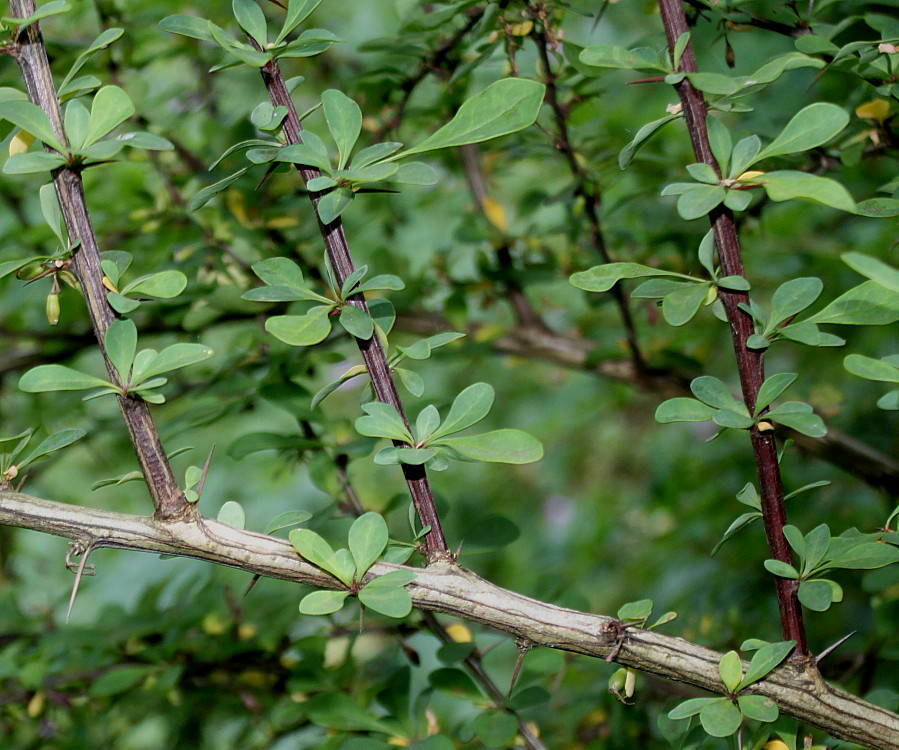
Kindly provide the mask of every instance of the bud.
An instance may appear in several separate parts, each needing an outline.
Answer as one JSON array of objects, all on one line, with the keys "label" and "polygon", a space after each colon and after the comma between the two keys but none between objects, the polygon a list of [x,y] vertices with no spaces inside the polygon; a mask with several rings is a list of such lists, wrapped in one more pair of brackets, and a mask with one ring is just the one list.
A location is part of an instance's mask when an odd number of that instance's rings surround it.
[{"label": "bud", "polygon": [[46,313],[49,324],[53,326],[58,324],[60,317],[60,310],[59,295],[56,293],[50,293],[47,298],[46,305]]},{"label": "bud", "polygon": [[63,280],[69,286],[74,289],[80,289],[78,281],[74,274],[70,271],[66,270],[61,270],[57,272],[57,276]]}]

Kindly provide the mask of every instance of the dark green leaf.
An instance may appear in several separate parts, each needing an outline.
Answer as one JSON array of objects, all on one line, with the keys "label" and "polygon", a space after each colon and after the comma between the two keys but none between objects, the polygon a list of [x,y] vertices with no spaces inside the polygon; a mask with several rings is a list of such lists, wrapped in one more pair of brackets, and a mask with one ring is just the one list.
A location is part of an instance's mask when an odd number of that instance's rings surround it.
[{"label": "dark green leaf", "polygon": [[768,377],[763,383],[758,392],[755,410],[754,414],[757,416],[785,391],[797,378],[797,374],[793,373],[781,373]]},{"label": "dark green leaf", "polygon": [[330,133],[338,148],[339,157],[337,169],[342,170],[346,166],[351,152],[361,132],[362,122],[362,114],[358,105],[339,90],[332,89],[325,91],[322,95],[323,109]]},{"label": "dark green leaf", "polygon": [[122,384],[128,384],[131,372],[132,364],[136,355],[137,335],[136,327],[132,321],[119,319],[114,321],[108,328],[104,337],[104,342],[107,356],[117,373]]},{"label": "dark green leaf", "polygon": [[21,471],[28,465],[49,455],[75,442],[85,436],[86,432],[80,429],[66,429],[55,433],[44,440],[32,451],[26,456],[17,462],[17,466]]},{"label": "dark green leaf", "polygon": [[833,323],[847,325],[889,325],[899,320],[899,295],[875,281],[867,281],[843,294],[807,321],[817,323]]},{"label": "dark green leaf", "polygon": [[705,284],[684,284],[681,288],[668,294],[664,298],[662,305],[663,316],[669,325],[677,327],[685,324],[693,318],[707,297],[709,287]]},{"label": "dark green leaf", "polygon": [[54,365],[41,365],[26,372],[19,380],[19,388],[24,391],[33,393],[38,392],[70,390],[82,390],[105,386],[114,387],[111,383],[75,370],[65,366],[52,364]]},{"label": "dark green leaf", "polygon": [[759,154],[759,159],[777,155],[801,152],[822,145],[840,133],[849,122],[849,116],[841,107],[825,102],[817,102],[805,107],[796,114],[774,141]]},{"label": "dark green leaf", "polygon": [[738,731],[743,719],[741,712],[732,701],[723,698],[714,700],[702,707],[699,716],[703,729],[710,735],[714,737],[727,737]]},{"label": "dark green leaf", "polygon": [[664,71],[665,67],[660,64],[659,60],[639,50],[633,51],[610,45],[594,45],[583,49],[579,56],[581,62],[589,66],[604,68],[623,69],[650,69]]},{"label": "dark green leaf", "polygon": [[798,579],[799,574],[793,566],[781,561],[772,559],[768,559],[764,563],[765,568],[774,575],[784,578],[793,579]]},{"label": "dark green leaf", "polygon": [[0,101],[0,119],[5,119],[36,137],[40,141],[58,151],[63,152],[64,150],[54,133],[51,125],[46,115],[42,109],[29,101],[22,101],[17,99]]},{"label": "dark green leaf", "polygon": [[756,651],[737,689],[742,690],[764,678],[774,669],[785,660],[795,645],[795,641],[784,641],[765,645]]},{"label": "dark green leaf", "polygon": [[480,714],[474,719],[473,727],[476,735],[486,747],[497,748],[507,747],[515,736],[518,730],[518,722],[512,714],[497,710],[490,710]]},{"label": "dark green leaf", "polygon": [[349,333],[353,336],[361,340],[368,340],[372,335],[374,331],[374,323],[369,315],[359,308],[351,304],[346,304],[342,306],[339,318],[340,325]]},{"label": "dark green leaf", "polygon": [[740,710],[747,718],[763,722],[774,722],[779,716],[779,711],[778,707],[773,700],[764,696],[756,695],[747,695],[737,697],[737,702]]},{"label": "dark green leaf", "polygon": [[289,0],[286,14],[283,26],[276,39],[275,44],[279,44],[298,26],[303,22],[323,0]]},{"label": "dark green leaf", "polygon": [[312,517],[312,514],[304,510],[294,510],[280,514],[271,520],[266,526],[262,533],[269,535],[277,531],[304,523]]},{"label": "dark green leaf", "polygon": [[475,383],[462,391],[455,399],[447,415],[440,428],[432,436],[434,440],[463,430],[474,425],[486,417],[493,405],[495,394],[493,387],[486,383]]},{"label": "dark green leaf", "polygon": [[232,10],[239,25],[262,49],[266,48],[267,42],[267,23],[263,12],[254,0],[232,0]]},{"label": "dark green leaf", "polygon": [[894,292],[899,293],[899,270],[872,256],[856,252],[841,254],[841,259],[854,270]]},{"label": "dark green leaf", "polygon": [[592,292],[603,292],[608,290],[621,279],[659,276],[685,278],[690,279],[684,275],[653,268],[636,263],[622,262],[599,265],[585,271],[573,274],[570,278],[570,283],[580,289]]}]

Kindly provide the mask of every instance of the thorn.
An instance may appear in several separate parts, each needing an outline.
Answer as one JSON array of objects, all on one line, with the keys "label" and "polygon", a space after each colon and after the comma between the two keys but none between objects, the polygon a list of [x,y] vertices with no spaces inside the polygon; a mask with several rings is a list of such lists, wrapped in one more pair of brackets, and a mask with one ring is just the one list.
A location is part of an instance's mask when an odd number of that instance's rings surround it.
[{"label": "thorn", "polygon": [[66,623],[68,623],[70,616],[79,587],[81,579],[83,575],[95,575],[95,565],[86,566],[88,558],[94,547],[93,541],[84,549],[81,542],[73,542],[66,554],[66,566],[70,571],[75,564],[70,560],[73,554],[82,556],[76,572],[66,614]]},{"label": "thorn", "polygon": [[515,639],[515,644],[518,650],[518,657],[513,671],[507,696],[507,700],[510,699],[515,685],[517,681],[524,658],[527,652],[533,647],[533,643],[527,639],[519,637]]},{"label": "thorn", "polygon": [[249,594],[260,578],[262,574],[255,574],[243,595],[245,599]]},{"label": "thorn", "polygon": [[198,483],[196,491],[197,493],[197,504],[201,496],[211,461],[215,448],[215,444],[213,444],[207,457],[202,473],[201,477]]},{"label": "thorn", "polygon": [[840,639],[816,656],[815,663],[817,665],[827,656],[858,632],[854,630]]},{"label": "thorn", "polygon": [[257,184],[255,189],[259,190],[273,172],[277,169],[280,164],[274,164],[269,167],[263,176]]}]

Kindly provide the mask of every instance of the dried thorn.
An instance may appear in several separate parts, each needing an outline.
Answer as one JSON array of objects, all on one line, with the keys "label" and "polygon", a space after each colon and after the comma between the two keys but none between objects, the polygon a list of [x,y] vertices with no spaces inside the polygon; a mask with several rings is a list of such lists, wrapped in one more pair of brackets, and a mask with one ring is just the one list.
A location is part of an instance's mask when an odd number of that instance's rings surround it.
[{"label": "dried thorn", "polygon": [[245,599],[249,594],[260,578],[262,574],[255,574],[243,595]]},{"label": "dried thorn", "polygon": [[825,657],[831,653],[850,638],[857,633],[856,629],[840,639],[820,653],[815,659],[815,664],[818,665]]},{"label": "dried thorn", "polygon": [[620,621],[616,620],[609,623],[605,629],[606,633],[614,634],[614,645],[611,651],[604,660],[608,663],[612,663],[618,656],[623,646],[627,626]]},{"label": "dried thorn", "polygon": [[456,550],[453,554],[453,560],[455,561],[459,559],[464,544],[464,540],[461,540]]},{"label": "dried thorn", "polygon": [[94,547],[94,542],[89,543],[87,547],[83,548],[81,542],[73,542],[66,554],[66,566],[70,571],[74,565],[71,561],[72,553],[81,555],[81,559],[76,572],[66,614],[66,623],[68,623],[70,616],[79,587],[81,579],[83,575],[95,575],[95,565],[86,566],[87,560]]},{"label": "dried thorn", "polygon": [[635,84],[648,83],[655,83],[664,82],[665,77],[661,76],[654,76],[650,77],[646,77],[627,81],[627,85]]},{"label": "dried thorn", "polygon": [[197,504],[201,496],[211,461],[215,448],[215,444],[213,444],[208,455],[196,490],[197,494]]},{"label": "dried thorn", "polygon": [[518,650],[518,657],[513,671],[507,696],[507,701],[511,696],[514,688],[517,681],[524,658],[527,652],[533,647],[533,643],[529,640],[523,637],[515,638],[515,644]]},{"label": "dried thorn", "polygon": [[16,487],[15,490],[16,492],[20,492],[25,483],[25,482],[27,478],[27,474],[21,477],[20,481]]}]

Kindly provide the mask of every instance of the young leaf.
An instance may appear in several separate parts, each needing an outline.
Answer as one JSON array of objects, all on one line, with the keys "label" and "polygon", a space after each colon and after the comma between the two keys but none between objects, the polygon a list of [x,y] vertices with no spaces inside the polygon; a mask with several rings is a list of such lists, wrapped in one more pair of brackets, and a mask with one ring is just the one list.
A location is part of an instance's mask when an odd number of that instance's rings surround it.
[{"label": "young leaf", "polygon": [[323,590],[313,592],[305,596],[301,601],[299,606],[299,610],[302,614],[311,615],[325,615],[333,613],[341,609],[349,595],[348,591],[335,591]]},{"label": "young leaf", "polygon": [[334,551],[326,541],[318,534],[308,529],[293,529],[288,536],[292,545],[302,557],[314,565],[336,577],[349,587],[352,583],[352,576],[346,577],[337,560]]},{"label": "young leaf", "polygon": [[715,413],[715,409],[695,399],[686,397],[675,397],[660,404],[655,413],[655,420],[660,423],[669,423],[683,421],[706,421],[712,419]]},{"label": "young leaf", "polygon": [[770,572],[775,575],[783,578],[794,579],[794,580],[799,578],[799,574],[793,566],[781,561],[772,559],[766,559],[763,566]]},{"label": "young leaf", "polygon": [[411,612],[412,606],[411,596],[403,587],[414,579],[414,575],[411,571],[399,570],[380,576],[367,584],[359,591],[358,598],[363,605],[389,617],[401,618],[406,616]]},{"label": "young leaf", "polygon": [[154,356],[151,360],[139,362],[142,366],[139,372],[137,368],[138,358],[135,358],[135,366],[132,371],[131,384],[132,388],[161,374],[192,365],[207,359],[213,355],[213,350],[205,345],[193,343],[177,343],[167,347]]},{"label": "young leaf", "polygon": [[415,438],[419,444],[426,443],[440,425],[440,418],[437,409],[432,405],[427,405],[419,414],[416,420],[415,429]]},{"label": "young leaf", "polygon": [[232,0],[232,10],[239,25],[261,48],[265,49],[267,45],[267,24],[263,11],[254,0]]},{"label": "young leaf", "polygon": [[188,282],[187,278],[182,272],[174,270],[167,270],[139,277],[123,287],[119,292],[123,295],[145,296],[162,299],[170,299],[178,296],[186,287]]},{"label": "young leaf", "polygon": [[844,186],[834,180],[809,173],[785,170],[766,173],[759,178],[760,183],[771,200],[777,202],[795,199],[805,199],[851,213],[856,213],[856,203]]},{"label": "young leaf", "polygon": [[368,512],[356,519],[349,530],[348,541],[349,549],[355,562],[356,577],[361,578],[370,567],[382,554],[388,543],[388,531],[386,523],[381,515],[373,512]]},{"label": "young leaf", "polygon": [[710,376],[700,376],[691,382],[690,389],[696,397],[702,402],[718,409],[737,409],[740,404],[733,396],[725,384],[717,378]]},{"label": "young leaf", "polygon": [[682,702],[668,713],[668,717],[673,720],[678,720],[688,718],[697,714],[708,704],[720,700],[719,698],[693,698]]},{"label": "young leaf", "polygon": [[238,529],[244,529],[246,520],[244,510],[240,504],[234,501],[227,501],[222,506],[215,520]]},{"label": "young leaf", "polygon": [[763,383],[758,392],[754,415],[757,416],[785,391],[797,378],[797,374],[793,373],[781,373],[768,377]]},{"label": "young leaf", "polygon": [[411,444],[414,442],[400,415],[393,406],[376,401],[367,403],[362,407],[367,415],[356,419],[355,428],[360,434],[372,437],[382,437]]},{"label": "young leaf", "polygon": [[745,674],[740,682],[736,692],[740,691],[761,680],[786,659],[795,645],[795,641],[786,641],[765,645],[754,654]]},{"label": "young leaf", "polygon": [[137,337],[136,327],[132,321],[119,319],[114,321],[108,328],[104,337],[104,342],[106,354],[118,375],[120,383],[124,386],[128,386],[133,361],[136,353]]},{"label": "young leaf", "polygon": [[274,518],[268,523],[263,531],[263,534],[269,535],[282,529],[301,524],[310,519],[313,515],[309,512],[304,510],[294,510],[280,514]]},{"label": "young leaf", "polygon": [[265,323],[265,330],[286,344],[293,346],[308,346],[316,344],[324,340],[331,331],[331,323],[328,315],[333,306],[330,305],[321,305],[312,308],[303,316],[292,315],[276,316],[267,319]]},{"label": "young leaf", "polygon": [[[59,87],[59,95],[62,96],[64,92],[74,80],[76,75],[87,62],[92,55],[108,46],[120,38],[124,33],[124,29],[112,27],[105,30],[99,34],[89,47],[79,54],[71,68]],[[198,21],[201,19],[194,19]]]},{"label": "young leaf", "polygon": [[823,284],[818,277],[802,277],[800,278],[792,279],[779,286],[772,296],[771,305],[771,314],[766,326],[764,335],[768,335],[775,331],[781,324],[807,308],[817,299],[823,289]]},{"label": "young leaf", "polygon": [[623,148],[619,154],[618,161],[620,169],[624,170],[630,163],[633,159],[637,151],[647,142],[665,125],[682,116],[679,114],[673,114],[649,123],[640,128],[632,141]]},{"label": "young leaf", "polygon": [[841,107],[825,102],[817,102],[804,108],[797,113],[772,143],[761,151],[757,159],[778,155],[800,152],[822,145],[841,132],[849,122],[849,115]]},{"label": "young leaf", "polygon": [[520,78],[507,78],[496,82],[462,104],[453,119],[420,144],[391,158],[392,159],[445,148],[481,142],[518,131],[531,125],[536,119],[544,97],[544,85],[533,80]]},{"label": "young leaf", "polygon": [[351,152],[361,132],[362,122],[362,114],[360,108],[354,101],[338,90],[330,89],[322,94],[323,109],[330,133],[338,148],[338,170],[342,170],[346,166]]},{"label": "young leaf", "polygon": [[275,40],[276,45],[280,44],[293,30],[303,22],[323,0],[289,0],[284,23],[281,30]]},{"label": "young leaf", "polygon": [[44,440],[32,451],[26,456],[17,462],[18,469],[22,470],[28,465],[49,455],[75,442],[83,437],[87,433],[83,430],[79,429],[66,429],[55,433]]},{"label": "young leaf", "polygon": [[543,446],[538,440],[527,433],[516,429],[500,429],[474,436],[441,438],[439,441],[432,439],[431,445],[437,444],[449,447],[464,457],[472,460],[516,464],[529,463],[540,460],[543,456]]},{"label": "young leaf", "polygon": [[374,331],[374,323],[371,317],[365,313],[362,309],[351,304],[346,304],[341,307],[339,319],[340,325],[350,334],[360,340],[366,340],[370,339]]},{"label": "young leaf", "polygon": [[728,174],[729,178],[734,179],[738,178],[751,166],[758,161],[758,155],[761,148],[761,140],[756,134],[742,139],[735,144],[731,156],[731,166]]},{"label": "young leaf", "polygon": [[568,281],[577,288],[591,292],[603,292],[608,290],[621,279],[625,279],[660,276],[681,278],[691,280],[689,276],[629,262],[617,262],[596,266],[584,271],[573,274]]},{"label": "young leaf", "polygon": [[89,127],[84,142],[85,147],[89,146],[110,132],[116,127],[134,114],[135,108],[129,97],[122,89],[115,86],[105,86],[99,90],[95,96],[92,104]]},{"label": "young leaf", "polygon": [[321,198],[318,202],[317,209],[320,221],[326,225],[336,220],[349,206],[353,201],[355,196],[354,192],[348,188],[337,188],[332,190]]},{"label": "young leaf", "polygon": [[714,699],[703,707],[699,714],[702,727],[711,737],[726,737],[735,733],[739,728],[743,719],[741,712],[732,701],[723,698]]},{"label": "young leaf", "polygon": [[741,660],[737,651],[729,651],[720,659],[718,668],[720,676],[725,687],[729,693],[735,693],[743,675]]},{"label": "young leaf", "polygon": [[686,324],[695,316],[708,294],[708,286],[704,284],[687,283],[681,285],[679,289],[666,295],[663,300],[662,307],[663,317],[668,324],[676,327]]},{"label": "young leaf", "polygon": [[116,387],[107,381],[80,372],[65,366],[52,364],[50,365],[41,365],[31,369],[20,378],[18,386],[21,390],[32,393],[39,392],[71,390],[83,390],[98,387]]},{"label": "young leaf", "polygon": [[475,383],[462,391],[455,399],[445,419],[440,427],[432,436],[432,442],[444,436],[450,435],[468,428],[485,418],[492,407],[495,397],[495,392],[492,386],[486,383]]}]

